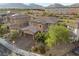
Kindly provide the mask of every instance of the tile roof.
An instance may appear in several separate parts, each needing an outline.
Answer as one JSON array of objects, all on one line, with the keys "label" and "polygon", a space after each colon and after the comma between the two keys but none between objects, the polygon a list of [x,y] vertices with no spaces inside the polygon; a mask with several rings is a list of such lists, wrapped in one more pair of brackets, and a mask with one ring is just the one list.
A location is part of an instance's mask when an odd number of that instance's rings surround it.
[{"label": "tile roof", "polygon": [[32,21],[43,23],[43,24],[48,23],[56,23],[58,20],[58,18],[54,17],[43,17],[35,19]]},{"label": "tile roof", "polygon": [[38,31],[35,27],[31,26],[26,27],[21,29],[22,30],[26,33],[34,35],[34,33],[36,33]]},{"label": "tile roof", "polygon": [[15,19],[20,19],[18,20],[30,18],[30,16],[28,15],[21,14],[15,13],[17,14],[10,15],[10,18]]}]

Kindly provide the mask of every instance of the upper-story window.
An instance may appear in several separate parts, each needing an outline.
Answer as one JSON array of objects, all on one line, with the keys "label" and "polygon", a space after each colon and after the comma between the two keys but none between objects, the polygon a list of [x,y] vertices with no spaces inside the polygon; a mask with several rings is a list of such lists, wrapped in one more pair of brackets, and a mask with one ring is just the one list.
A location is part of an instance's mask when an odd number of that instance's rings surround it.
[{"label": "upper-story window", "polygon": [[40,24],[40,29],[42,27]]}]

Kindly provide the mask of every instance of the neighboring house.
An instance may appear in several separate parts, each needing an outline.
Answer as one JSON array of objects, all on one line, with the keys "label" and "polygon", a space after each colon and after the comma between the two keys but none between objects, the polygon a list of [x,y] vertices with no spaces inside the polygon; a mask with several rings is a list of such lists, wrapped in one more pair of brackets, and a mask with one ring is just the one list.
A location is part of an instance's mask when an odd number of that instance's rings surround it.
[{"label": "neighboring house", "polygon": [[32,10],[30,11],[34,14],[32,15],[37,17],[38,16],[42,16],[42,15],[44,11],[45,10]]},{"label": "neighboring house", "polygon": [[9,16],[14,14],[16,13],[0,13],[0,20],[1,22],[6,24],[7,22],[8,19],[9,21]]},{"label": "neighboring house", "polygon": [[77,36],[76,40],[79,40],[79,20],[77,20],[77,28],[75,30],[75,35]]},{"label": "neighboring house", "polygon": [[30,19],[30,16],[26,15],[18,14],[17,13],[9,16],[8,16],[6,20],[7,22],[6,21],[7,25],[11,28],[9,29],[19,29],[25,27],[29,25],[28,23]]},{"label": "neighboring house", "polygon": [[71,14],[69,15],[74,14],[75,14],[79,13],[79,7],[61,7],[55,8],[57,7],[53,7],[45,10],[50,11],[55,14],[64,14],[62,15]]},{"label": "neighboring house", "polygon": [[79,39],[79,20],[75,20],[77,21],[75,27],[67,25],[67,27],[70,31],[73,39],[75,40],[73,41],[78,41]]}]

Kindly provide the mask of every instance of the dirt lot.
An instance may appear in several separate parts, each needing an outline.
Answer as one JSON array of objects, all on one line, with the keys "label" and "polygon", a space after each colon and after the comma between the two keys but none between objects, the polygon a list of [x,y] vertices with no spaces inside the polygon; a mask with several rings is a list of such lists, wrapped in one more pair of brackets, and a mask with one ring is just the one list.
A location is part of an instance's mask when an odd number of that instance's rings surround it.
[{"label": "dirt lot", "polygon": [[25,36],[24,36],[20,38],[17,40],[16,41],[15,45],[20,48],[26,50],[30,50],[33,45],[34,45],[33,36],[31,35],[27,35]]},{"label": "dirt lot", "polygon": [[75,47],[74,44],[60,44],[62,45],[58,45],[52,48],[46,52],[46,55],[59,56],[66,55],[70,54],[68,55],[73,55],[70,51]]}]

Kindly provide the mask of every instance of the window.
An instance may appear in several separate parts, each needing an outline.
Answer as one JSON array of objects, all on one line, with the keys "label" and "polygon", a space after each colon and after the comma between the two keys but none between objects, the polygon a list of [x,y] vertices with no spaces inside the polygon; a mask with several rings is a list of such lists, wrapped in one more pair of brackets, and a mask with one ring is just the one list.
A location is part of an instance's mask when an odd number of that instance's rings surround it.
[{"label": "window", "polygon": [[41,29],[41,24],[40,27]]}]

